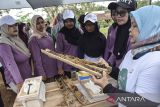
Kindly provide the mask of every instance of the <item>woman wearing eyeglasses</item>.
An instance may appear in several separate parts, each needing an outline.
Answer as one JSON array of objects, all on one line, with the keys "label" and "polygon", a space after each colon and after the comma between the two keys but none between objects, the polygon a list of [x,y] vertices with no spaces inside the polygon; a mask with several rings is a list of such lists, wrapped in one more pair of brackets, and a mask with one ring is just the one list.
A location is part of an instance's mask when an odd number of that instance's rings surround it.
[{"label": "woman wearing eyeglasses", "polygon": [[[110,57],[112,53],[111,48],[112,50],[113,44],[112,42],[112,44],[109,42],[114,40],[111,40],[113,36],[112,37],[113,33],[115,36],[115,31],[117,30],[117,26],[118,26],[116,22],[116,15],[115,17],[116,10],[111,8],[109,8],[111,13],[111,17],[113,21],[113,23],[108,29],[108,33],[107,40],[106,44],[107,42],[104,56],[104,58],[107,62]],[[114,37],[113,39],[115,39]]]},{"label": "woman wearing eyeglasses", "polygon": [[129,15],[130,11],[135,10],[135,0],[128,0],[130,1],[125,0],[121,0],[118,2],[113,2],[109,4],[108,9],[112,10],[111,11],[111,15],[114,21],[114,24],[109,28],[106,46],[104,59],[111,65],[114,66],[118,67],[120,64],[123,58],[127,52],[130,48],[129,27],[130,28],[131,25]]},{"label": "woman wearing eyeglasses", "polygon": [[31,76],[31,68],[29,62],[30,57],[30,53],[24,42],[19,38],[18,33],[18,24],[17,24],[15,19],[12,17],[8,15],[7,16],[3,16],[0,20],[1,33],[0,40],[0,62],[1,62],[4,69],[5,78],[7,83],[13,91],[17,93],[21,86],[23,82],[26,78],[30,78]]},{"label": "woman wearing eyeglasses", "polygon": [[[118,71],[115,71],[113,68],[110,76],[115,77],[118,79],[118,88],[113,87],[108,81],[108,77],[104,71],[103,73],[103,77],[100,79],[96,79],[93,75],[93,81],[97,84],[103,88],[103,92],[108,94],[109,95],[113,97],[116,102],[119,102],[119,107],[159,107],[160,105],[160,22],[159,18],[160,14],[160,8],[159,6],[155,6],[151,5],[153,6],[147,6],[140,8],[135,11],[131,12],[131,27],[129,30],[131,36],[131,40],[132,50],[128,51],[124,58],[124,59],[121,64]],[[104,60],[102,62],[106,64]],[[115,76],[111,75],[113,74],[117,76]]]},{"label": "woman wearing eyeglasses", "polygon": [[55,75],[57,75],[57,71],[56,60],[54,59],[49,58],[48,56],[42,53],[41,54],[41,49],[49,49],[54,51],[55,49],[53,40],[46,31],[45,28],[45,24],[44,20],[41,16],[37,15],[34,15],[31,20],[31,24],[32,26],[33,32],[29,40],[28,45],[29,48],[31,53],[34,66],[34,75],[37,76],[43,76],[43,80],[48,80],[48,81],[52,80]]}]

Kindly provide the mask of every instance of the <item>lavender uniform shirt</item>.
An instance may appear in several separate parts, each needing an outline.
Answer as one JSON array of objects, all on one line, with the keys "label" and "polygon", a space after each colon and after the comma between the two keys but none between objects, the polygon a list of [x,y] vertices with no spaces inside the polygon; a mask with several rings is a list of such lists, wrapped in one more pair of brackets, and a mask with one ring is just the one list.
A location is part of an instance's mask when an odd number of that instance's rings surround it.
[{"label": "lavender uniform shirt", "polygon": [[[59,54],[60,53],[68,55],[76,56],[77,58],[77,48],[79,48],[75,45],[73,45],[67,42],[67,40],[65,40],[65,38],[64,34],[60,33],[58,33],[57,37],[56,46],[56,50]],[[59,69],[61,68],[65,71],[73,71],[77,69],[75,68],[74,67],[62,62],[57,60],[57,65]]]},{"label": "lavender uniform shirt", "polygon": [[15,48],[11,47],[10,45],[4,44],[0,44],[0,61],[4,68],[4,70],[5,78],[8,85],[11,81],[12,82],[16,84],[20,83],[24,81],[24,79],[30,78],[32,75],[31,67],[29,62],[29,58],[21,52]]},{"label": "lavender uniform shirt", "polygon": [[[117,67],[119,67],[119,66],[121,63],[123,59],[124,58],[120,59],[116,59],[116,57],[113,52],[114,50],[114,46],[116,38],[116,33],[118,28],[116,25],[115,29],[113,26],[111,26],[108,31],[108,37],[107,38],[105,51],[104,58],[109,64],[114,65]],[[127,48],[128,52],[129,51],[131,46],[130,41],[130,35],[129,37],[126,48]],[[123,58],[125,56],[124,54]]]},{"label": "lavender uniform shirt", "polygon": [[34,65],[34,70],[35,76],[46,76],[48,78],[55,77],[53,76],[57,75],[57,71],[56,60],[51,58],[46,55],[42,53],[41,54],[41,49],[47,49],[47,48],[54,51],[55,49],[54,45],[53,40],[50,36],[45,36],[41,38],[33,37],[31,37],[28,44],[29,49],[31,53]]}]

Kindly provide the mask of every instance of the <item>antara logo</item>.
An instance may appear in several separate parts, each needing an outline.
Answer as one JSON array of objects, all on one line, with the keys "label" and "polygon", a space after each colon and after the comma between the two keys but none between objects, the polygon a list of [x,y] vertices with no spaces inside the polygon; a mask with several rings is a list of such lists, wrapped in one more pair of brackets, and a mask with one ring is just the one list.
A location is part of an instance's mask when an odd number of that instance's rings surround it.
[{"label": "antara logo", "polygon": [[116,100],[116,102],[145,102],[145,98],[143,97],[118,97]]},{"label": "antara logo", "polygon": [[117,97],[117,99],[114,98],[116,97],[111,96],[106,99],[106,100],[111,103],[114,104],[117,102],[145,102],[146,101],[144,97]]}]

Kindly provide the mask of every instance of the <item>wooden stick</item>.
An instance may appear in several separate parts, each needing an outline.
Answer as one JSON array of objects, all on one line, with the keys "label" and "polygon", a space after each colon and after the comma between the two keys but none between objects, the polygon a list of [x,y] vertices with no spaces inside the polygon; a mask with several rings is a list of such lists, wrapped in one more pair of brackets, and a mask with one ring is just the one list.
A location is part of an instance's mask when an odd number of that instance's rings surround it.
[{"label": "wooden stick", "polygon": [[66,58],[67,57],[69,59],[73,60],[72,63],[74,61],[80,63],[81,64],[85,64],[93,66],[98,67],[105,69],[109,68],[103,64],[99,63],[98,64],[94,62],[89,61],[75,57],[70,55],[66,55],[58,53],[55,52],[48,49],[44,50],[50,53],[54,54],[58,56]]},{"label": "wooden stick", "polygon": [[52,92],[60,90],[60,88],[55,88],[57,89],[54,89],[46,91],[46,93]]},{"label": "wooden stick", "polygon": [[94,69],[98,71],[102,71],[102,72],[99,73],[102,73],[104,71],[107,72],[109,71],[106,69],[95,66],[94,66],[87,64],[85,65],[87,66]]}]

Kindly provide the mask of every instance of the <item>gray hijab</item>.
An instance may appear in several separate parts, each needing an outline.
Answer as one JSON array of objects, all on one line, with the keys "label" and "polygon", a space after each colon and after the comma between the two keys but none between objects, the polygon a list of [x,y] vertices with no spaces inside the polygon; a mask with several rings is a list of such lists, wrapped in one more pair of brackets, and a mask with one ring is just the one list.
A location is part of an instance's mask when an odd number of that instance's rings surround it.
[{"label": "gray hijab", "polygon": [[11,36],[9,35],[8,26],[9,25],[5,24],[1,26],[1,30],[0,43],[8,44],[9,45],[14,48],[15,48],[21,52],[28,57],[30,57],[31,54],[30,54],[29,50],[26,46],[24,42],[18,37],[20,36]]}]

